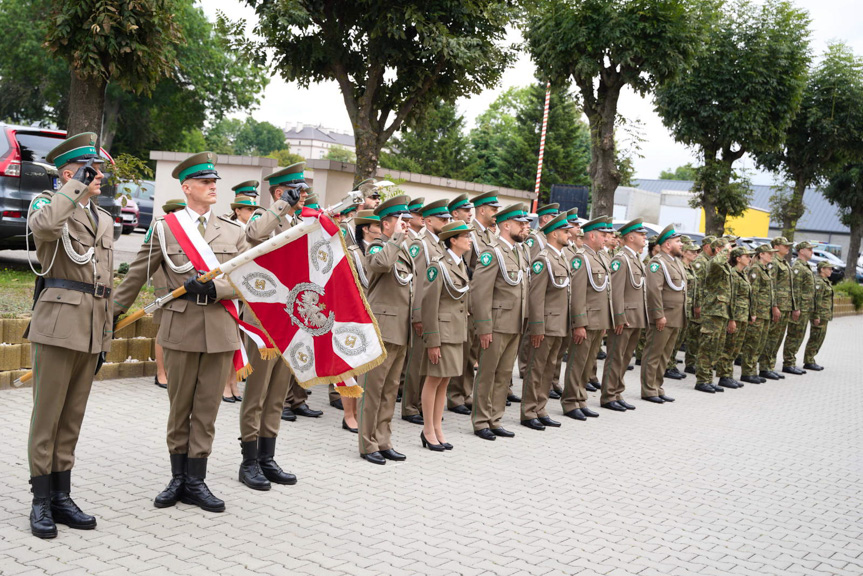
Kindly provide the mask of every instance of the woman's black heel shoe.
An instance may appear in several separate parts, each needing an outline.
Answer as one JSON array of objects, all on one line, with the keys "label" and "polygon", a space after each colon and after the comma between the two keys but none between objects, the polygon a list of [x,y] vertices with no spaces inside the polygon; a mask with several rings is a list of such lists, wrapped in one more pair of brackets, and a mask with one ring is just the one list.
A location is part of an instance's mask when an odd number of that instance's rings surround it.
[{"label": "woman's black heel shoe", "polygon": [[451,450],[453,449],[453,445],[447,442],[444,442],[440,444],[446,449],[444,450]]},{"label": "woman's black heel shoe", "polygon": [[343,430],[347,430],[352,433],[358,433],[358,429],[356,428],[352,428],[348,425],[347,424],[345,419],[343,417],[342,426]]},{"label": "woman's black heel shoe", "polygon": [[167,383],[160,383],[158,379],[158,376],[155,376],[154,379],[155,385],[163,389],[167,389]]},{"label": "woman's black heel shoe", "polygon": [[421,432],[421,439],[422,445],[425,449],[426,447],[430,450],[440,452],[445,450],[444,446],[440,444],[433,444],[427,441],[424,435],[424,432]]}]

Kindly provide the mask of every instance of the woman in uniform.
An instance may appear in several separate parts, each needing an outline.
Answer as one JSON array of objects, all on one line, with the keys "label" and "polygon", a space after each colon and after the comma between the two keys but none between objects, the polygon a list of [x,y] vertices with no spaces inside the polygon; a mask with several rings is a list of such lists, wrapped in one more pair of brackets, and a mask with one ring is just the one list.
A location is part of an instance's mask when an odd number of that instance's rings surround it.
[{"label": "woman in uniform", "polygon": [[732,296],[731,300],[732,318],[737,323],[737,329],[735,333],[726,334],[725,345],[716,366],[716,370],[720,385],[731,383],[741,388],[744,384],[733,379],[733,367],[735,359],[739,356],[745,339],[748,325],[754,321],[751,311],[751,305],[752,289],[746,275],[746,268],[750,265],[752,252],[744,247],[737,247],[732,250],[729,263],[732,267]]},{"label": "woman in uniform", "polygon": [[447,250],[443,257],[432,262],[426,272],[422,294],[421,310],[424,341],[427,355],[423,360],[426,376],[421,398],[424,421],[421,436],[422,445],[433,451],[452,449],[452,445],[446,442],[442,429],[442,418],[446,400],[446,390],[451,377],[461,375],[463,368],[463,344],[467,339],[467,294],[469,290],[469,280],[467,270],[462,256],[471,249],[470,233],[473,228],[458,220],[444,226],[439,235]]}]

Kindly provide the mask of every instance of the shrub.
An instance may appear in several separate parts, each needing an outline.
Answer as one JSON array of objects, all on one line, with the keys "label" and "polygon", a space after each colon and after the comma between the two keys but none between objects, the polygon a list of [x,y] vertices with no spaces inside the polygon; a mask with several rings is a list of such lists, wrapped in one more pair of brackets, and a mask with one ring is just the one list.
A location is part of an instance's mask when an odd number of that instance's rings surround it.
[{"label": "shrub", "polygon": [[850,280],[846,280],[836,285],[835,290],[849,296],[852,300],[854,306],[857,311],[863,309],[863,285],[858,284]]}]

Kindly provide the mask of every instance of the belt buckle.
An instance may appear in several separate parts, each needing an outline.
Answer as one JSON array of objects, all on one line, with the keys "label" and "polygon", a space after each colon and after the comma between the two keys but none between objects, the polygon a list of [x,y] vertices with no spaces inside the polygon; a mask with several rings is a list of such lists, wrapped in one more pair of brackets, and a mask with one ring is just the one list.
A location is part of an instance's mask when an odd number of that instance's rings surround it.
[{"label": "belt buckle", "polygon": [[101,283],[96,283],[94,286],[94,296],[97,298],[106,298],[106,285]]},{"label": "belt buckle", "polygon": [[[203,294],[196,294],[196,304],[200,306],[208,305],[209,301],[209,297],[207,295]],[[202,300],[203,297],[203,302]]]}]

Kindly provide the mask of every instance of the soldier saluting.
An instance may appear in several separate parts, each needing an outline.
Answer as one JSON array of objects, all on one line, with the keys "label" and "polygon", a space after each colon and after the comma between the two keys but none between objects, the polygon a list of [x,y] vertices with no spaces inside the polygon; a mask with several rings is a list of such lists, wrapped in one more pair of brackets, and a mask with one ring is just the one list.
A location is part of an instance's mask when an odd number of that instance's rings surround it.
[{"label": "soldier saluting", "polygon": [[28,225],[35,239],[37,257],[44,270],[37,284],[32,319],[24,335],[31,343],[34,401],[28,444],[28,458],[33,496],[30,524],[32,534],[41,538],[53,538],[57,536],[56,522],[77,529],[95,529],[97,519],[82,512],[70,497],[71,472],[75,459],[74,454],[99,355],[110,350],[112,327],[111,283],[113,274],[113,220],[109,214],[97,206],[94,198],[99,195],[103,174],[92,164],[103,163],[95,147],[95,133],[85,133],[68,138],[49,153],[46,159],[57,167],[61,188],[55,192],[46,191],[34,198],[28,217]]}]

